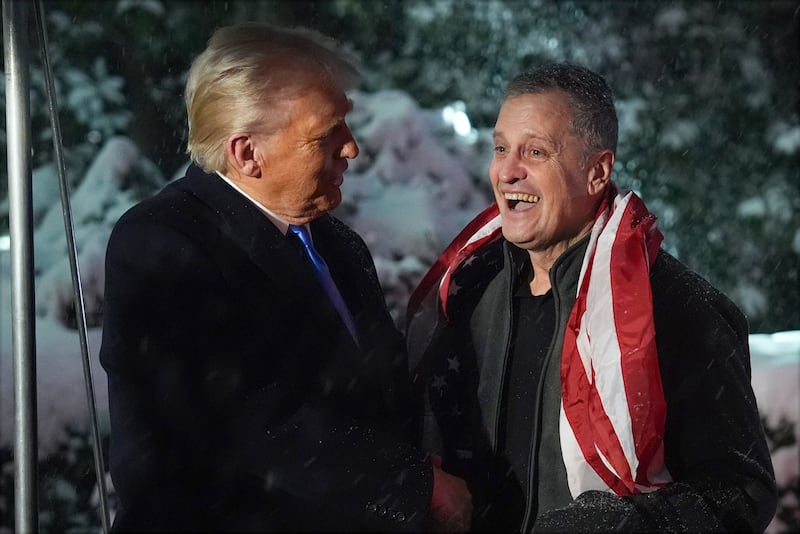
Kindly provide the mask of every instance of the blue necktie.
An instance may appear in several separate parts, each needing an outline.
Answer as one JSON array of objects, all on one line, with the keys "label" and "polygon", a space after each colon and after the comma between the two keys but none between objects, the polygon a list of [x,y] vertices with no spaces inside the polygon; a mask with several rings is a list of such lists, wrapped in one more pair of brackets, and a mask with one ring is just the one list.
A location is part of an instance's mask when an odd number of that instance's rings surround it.
[{"label": "blue necktie", "polygon": [[288,230],[298,236],[311,260],[317,274],[320,283],[356,342],[358,345],[358,340],[354,323],[350,313],[331,275],[328,267],[321,255],[315,250],[312,244],[310,235],[304,226],[300,226],[290,225]]}]

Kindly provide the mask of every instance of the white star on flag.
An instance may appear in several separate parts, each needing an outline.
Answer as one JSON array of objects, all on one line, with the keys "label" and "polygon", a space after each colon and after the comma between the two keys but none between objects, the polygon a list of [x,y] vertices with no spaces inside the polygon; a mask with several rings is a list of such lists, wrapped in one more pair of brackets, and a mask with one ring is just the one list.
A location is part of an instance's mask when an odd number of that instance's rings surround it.
[{"label": "white star on flag", "polygon": [[450,285],[448,292],[448,296],[453,296],[457,294],[462,288],[453,280],[451,280]]},{"label": "white star on flag", "polygon": [[457,372],[460,370],[460,363],[457,356],[453,356],[452,358],[447,358],[448,366],[448,370],[453,370]]}]

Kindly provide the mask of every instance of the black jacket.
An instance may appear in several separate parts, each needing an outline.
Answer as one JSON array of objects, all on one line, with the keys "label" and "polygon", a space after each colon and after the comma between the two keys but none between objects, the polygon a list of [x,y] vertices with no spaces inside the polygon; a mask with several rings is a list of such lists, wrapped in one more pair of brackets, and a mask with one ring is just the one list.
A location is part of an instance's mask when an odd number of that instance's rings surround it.
[{"label": "black jacket", "polygon": [[[556,304],[556,331],[551,341],[537,397],[528,486],[534,488],[525,507],[521,530],[580,532],[612,531],[695,532],[722,531],[764,531],[776,508],[776,491],[771,461],[751,386],[747,322],[732,302],[662,249],[651,271],[656,339],[667,408],[665,435],[665,462],[675,482],[656,492],[621,498],[598,491],[586,492],[573,501],[568,488],[558,433],[559,410],[561,397],[560,359],[566,322],[575,299],[578,277],[588,237],[566,251],[549,272]],[[512,330],[512,289],[521,267],[521,250],[502,239],[478,250],[475,260],[463,263],[451,278],[460,290],[448,303],[449,321],[441,317],[420,368],[429,408],[425,423],[426,442],[443,453],[444,466],[469,479],[476,501],[476,526],[492,529],[481,521],[508,467],[498,455],[499,418]],[[446,358],[458,357],[463,365],[455,370]]]},{"label": "black jacket", "polygon": [[387,310],[372,260],[361,238],[329,214],[310,223],[315,245],[326,260],[356,322],[361,346],[359,350],[320,287],[298,242],[285,238],[251,202],[219,178],[191,166],[186,176],[127,212],[115,226],[107,249],[105,304],[101,361],[108,374],[111,424],[111,472],[120,507],[113,527],[122,531],[159,530],[164,531],[417,530],[429,507],[432,482],[430,461],[414,446],[409,406],[407,361],[402,341]]}]

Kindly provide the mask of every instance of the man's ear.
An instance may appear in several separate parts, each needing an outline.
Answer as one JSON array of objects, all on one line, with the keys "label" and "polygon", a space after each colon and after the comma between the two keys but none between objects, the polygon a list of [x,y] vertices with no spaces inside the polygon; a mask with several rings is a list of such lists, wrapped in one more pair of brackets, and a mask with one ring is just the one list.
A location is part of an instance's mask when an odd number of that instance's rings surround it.
[{"label": "man's ear", "polygon": [[588,178],[588,183],[587,185],[589,194],[594,195],[598,194],[604,191],[611,178],[615,157],[614,153],[610,150],[604,150],[592,156],[587,170]]},{"label": "man's ear", "polygon": [[255,156],[255,150],[253,138],[250,134],[240,133],[233,133],[227,140],[225,148],[226,158],[228,162],[228,166],[238,174],[258,178],[261,176],[261,171],[260,166]]}]

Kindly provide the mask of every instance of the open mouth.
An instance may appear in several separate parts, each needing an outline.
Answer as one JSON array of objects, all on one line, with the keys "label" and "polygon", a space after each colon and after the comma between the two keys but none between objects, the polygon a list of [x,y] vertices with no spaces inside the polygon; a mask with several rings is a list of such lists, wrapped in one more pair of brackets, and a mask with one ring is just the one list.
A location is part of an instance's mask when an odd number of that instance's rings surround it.
[{"label": "open mouth", "polygon": [[538,203],[540,199],[539,195],[534,195],[522,193],[504,193],[504,198],[506,199],[511,210],[526,209]]}]

